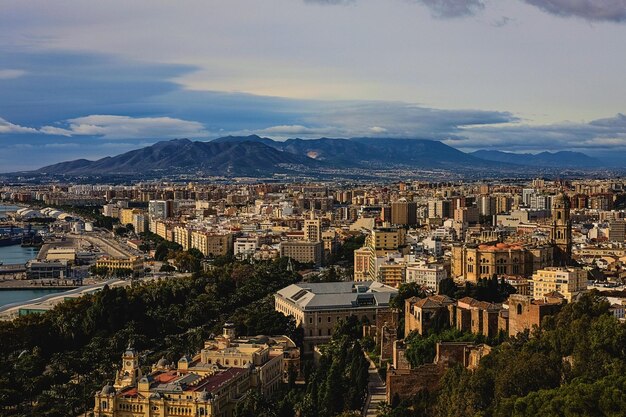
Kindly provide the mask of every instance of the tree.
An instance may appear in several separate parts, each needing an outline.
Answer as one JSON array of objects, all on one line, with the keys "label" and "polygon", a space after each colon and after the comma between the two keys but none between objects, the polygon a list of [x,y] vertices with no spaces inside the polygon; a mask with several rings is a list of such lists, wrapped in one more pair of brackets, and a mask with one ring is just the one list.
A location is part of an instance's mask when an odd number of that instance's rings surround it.
[{"label": "tree", "polygon": [[114,231],[116,236],[123,236],[127,234],[128,233],[128,229],[127,228],[123,226],[118,226],[120,227],[116,227]]},{"label": "tree", "polygon": [[453,279],[449,278],[446,278],[439,282],[439,287],[438,294],[442,295],[446,295],[454,298],[458,289],[458,288],[456,284]]},{"label": "tree", "polygon": [[163,261],[168,257],[169,251],[167,244],[163,242],[162,242],[157,245],[157,246],[155,250],[155,254],[154,256],[155,260],[159,261]]},{"label": "tree", "polygon": [[168,273],[173,272],[177,269],[175,267],[166,262],[162,264],[159,270],[160,272],[164,272]]},{"label": "tree", "polygon": [[398,294],[394,298],[391,303],[392,307],[404,311],[404,304],[406,299],[413,297],[423,298],[427,296],[427,295],[420,285],[414,282],[409,283],[405,283],[400,285],[398,289]]}]

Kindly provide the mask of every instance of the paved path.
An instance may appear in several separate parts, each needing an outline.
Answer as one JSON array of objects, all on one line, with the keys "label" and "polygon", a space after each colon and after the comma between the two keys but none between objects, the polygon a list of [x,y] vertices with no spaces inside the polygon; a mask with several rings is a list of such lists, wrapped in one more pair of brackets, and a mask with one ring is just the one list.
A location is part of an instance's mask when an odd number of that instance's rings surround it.
[{"label": "paved path", "polygon": [[368,396],[365,404],[363,416],[368,417],[376,417],[379,403],[385,401],[386,401],[386,388],[385,384],[378,373],[375,365],[367,355],[365,354],[370,364],[368,371],[369,376],[368,391]]}]

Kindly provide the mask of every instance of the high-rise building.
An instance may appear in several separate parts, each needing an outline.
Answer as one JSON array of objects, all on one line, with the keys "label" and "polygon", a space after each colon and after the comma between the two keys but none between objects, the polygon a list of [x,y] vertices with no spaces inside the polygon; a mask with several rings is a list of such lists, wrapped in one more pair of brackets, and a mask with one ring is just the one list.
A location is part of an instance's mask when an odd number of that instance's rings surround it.
[{"label": "high-rise building", "polygon": [[304,221],[304,239],[309,242],[319,242],[322,240],[321,225],[321,219],[315,219],[312,211],[311,218]]},{"label": "high-rise building", "polygon": [[403,198],[392,203],[391,204],[391,223],[397,225],[417,225],[417,202],[408,201]]},{"label": "high-rise building", "polygon": [[477,198],[477,204],[480,216],[490,216],[496,214],[496,200],[493,196],[483,195]]},{"label": "high-rise building", "polygon": [[152,219],[165,219],[173,216],[173,201],[169,200],[150,200],[149,203],[149,214]]},{"label": "high-rise building", "polygon": [[439,199],[435,200],[428,200],[428,218],[449,218],[453,217],[453,208],[452,204],[450,200],[444,200]]},{"label": "high-rise building", "polygon": [[610,221],[609,222],[609,233],[608,238],[610,241],[623,242],[626,240],[626,223],[624,219],[615,219]]}]

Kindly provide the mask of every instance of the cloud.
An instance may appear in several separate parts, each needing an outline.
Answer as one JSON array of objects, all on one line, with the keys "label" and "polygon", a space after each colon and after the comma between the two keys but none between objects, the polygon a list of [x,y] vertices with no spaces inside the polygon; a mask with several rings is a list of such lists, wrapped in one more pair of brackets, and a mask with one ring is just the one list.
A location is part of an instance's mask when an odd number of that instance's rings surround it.
[{"label": "cloud", "polygon": [[37,129],[22,126],[11,123],[4,119],[0,117],[0,134],[6,134],[29,133],[37,133]]},{"label": "cloud", "polygon": [[503,27],[509,24],[515,20],[511,18],[506,16],[502,16],[502,17],[496,20],[492,21],[491,25],[498,28]]},{"label": "cloud", "polygon": [[268,135],[280,138],[284,138],[296,136],[304,136],[308,137],[315,136],[321,136],[338,133],[336,127],[308,127],[301,125],[278,125],[254,131],[258,134]]},{"label": "cloud", "polygon": [[523,0],[527,3],[535,6],[549,13],[560,16],[567,17],[577,17],[592,21],[601,21],[626,22],[626,0]]},{"label": "cloud", "polygon": [[26,71],[17,69],[0,69],[0,79],[11,79],[18,78],[26,74]]},{"label": "cloud", "polygon": [[479,149],[494,149],[512,151],[574,150],[610,153],[615,152],[626,152],[626,115],[618,114],[613,117],[594,120],[588,123],[560,123],[536,126],[517,124],[502,126],[487,126],[468,128],[461,132],[459,136],[446,141],[449,145],[468,150]]},{"label": "cloud", "polygon": [[440,140],[457,137],[467,127],[472,126],[495,125],[499,124],[517,122],[517,118],[508,112],[473,110],[449,110],[430,108],[408,103],[396,102],[373,101],[371,102],[325,102],[309,114],[303,115],[304,125],[313,126],[334,127],[336,135],[344,137],[357,136],[379,136],[403,138],[422,138]]},{"label": "cloud", "polygon": [[203,125],[198,122],[166,117],[134,117],[111,115],[92,115],[68,120],[65,127],[47,126],[42,127],[40,132],[52,135],[73,136],[91,136],[114,139],[160,138],[158,139],[185,137],[200,137],[208,134]]},{"label": "cloud", "polygon": [[[406,0],[406,1],[423,5],[427,7],[430,11],[432,16],[436,18],[453,18],[473,15],[478,12],[484,9],[485,6],[483,0]],[[305,3],[313,3],[325,5],[344,5],[354,3],[356,0],[304,0]]]},{"label": "cloud", "polygon": [[430,9],[432,16],[436,18],[453,18],[469,16],[476,14],[478,12],[483,10],[485,6],[483,0],[408,0],[417,3],[422,4]]}]

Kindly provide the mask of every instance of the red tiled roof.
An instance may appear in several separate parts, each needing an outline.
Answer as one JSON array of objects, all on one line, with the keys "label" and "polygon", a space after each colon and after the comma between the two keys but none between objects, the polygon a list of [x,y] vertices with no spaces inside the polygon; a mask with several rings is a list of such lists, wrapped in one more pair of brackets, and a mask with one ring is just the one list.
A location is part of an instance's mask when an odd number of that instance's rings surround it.
[{"label": "red tiled roof", "polygon": [[190,390],[194,391],[201,391],[205,390],[208,392],[213,392],[218,389],[227,382],[232,379],[246,372],[248,372],[248,368],[230,368],[226,370],[215,375],[211,376],[201,383]]},{"label": "red tiled roof", "polygon": [[119,393],[119,396],[128,397],[136,397],[138,393],[138,391],[136,387],[131,387],[124,390]]},{"label": "red tiled roof", "polygon": [[167,383],[177,378],[177,373],[174,371],[168,371],[170,372],[166,372],[159,374],[153,376],[155,381],[159,383]]}]

